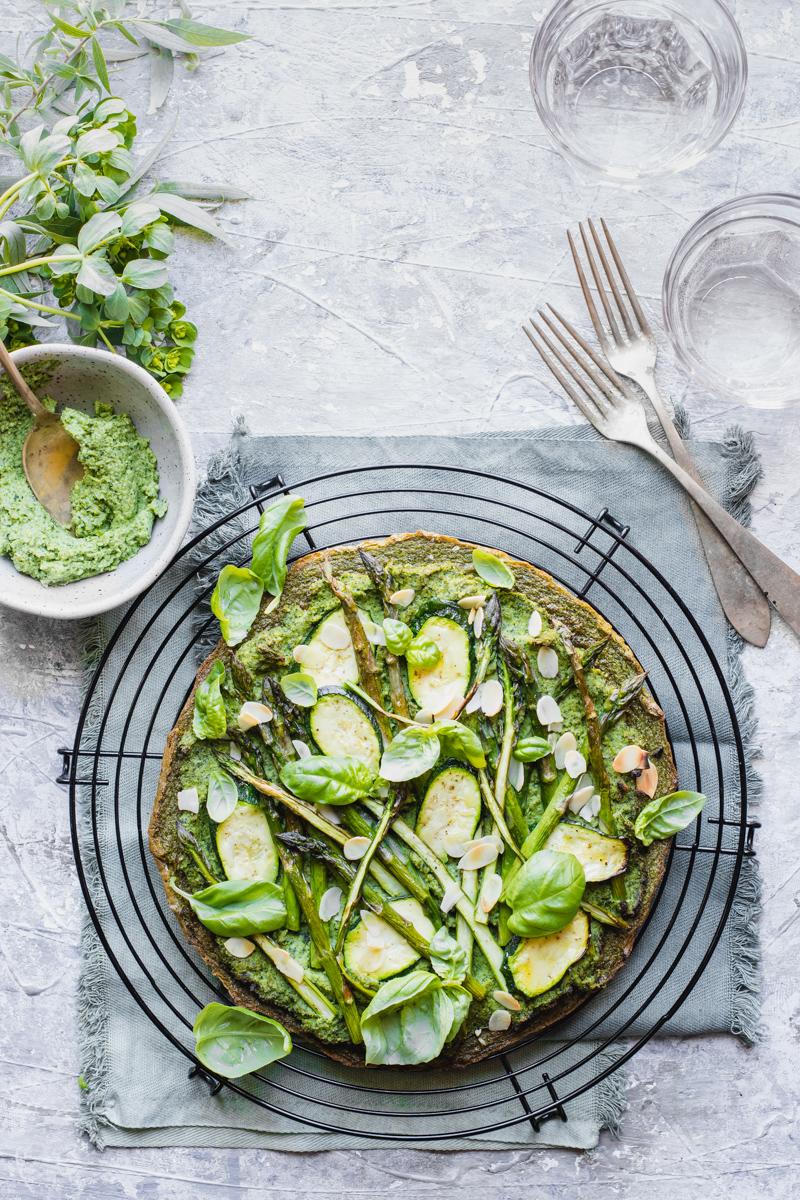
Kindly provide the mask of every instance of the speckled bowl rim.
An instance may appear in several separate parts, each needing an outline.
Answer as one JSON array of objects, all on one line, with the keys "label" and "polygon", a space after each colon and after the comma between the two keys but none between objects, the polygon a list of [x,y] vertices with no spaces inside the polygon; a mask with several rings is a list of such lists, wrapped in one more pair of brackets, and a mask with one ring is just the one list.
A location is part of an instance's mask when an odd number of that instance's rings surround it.
[{"label": "speckled bowl rim", "polygon": [[[183,420],[177,413],[174,402],[155,379],[136,363],[105,350],[59,342],[40,343],[13,351],[12,356],[18,367],[49,358],[82,359],[101,363],[105,369],[126,374],[143,388],[174,435],[178,455],[181,483],[177,513],[173,506],[174,528],[155,558],[146,565],[133,583],[115,590],[112,585],[99,599],[76,602],[72,597],[67,604],[65,591],[71,584],[48,587],[40,583],[41,602],[29,596],[16,600],[7,588],[0,588],[0,605],[29,614],[61,620],[76,620],[99,615],[117,608],[134,599],[149,587],[165,570],[181,546],[193,513],[197,478],[191,441]],[[137,552],[141,556],[148,550],[146,545]],[[113,572],[104,573],[104,578],[113,578]]]}]

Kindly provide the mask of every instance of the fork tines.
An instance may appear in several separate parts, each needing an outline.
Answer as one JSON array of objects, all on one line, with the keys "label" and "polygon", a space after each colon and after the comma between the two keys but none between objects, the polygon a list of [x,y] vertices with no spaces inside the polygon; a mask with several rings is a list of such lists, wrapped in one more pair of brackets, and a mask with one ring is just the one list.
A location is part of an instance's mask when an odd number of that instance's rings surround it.
[{"label": "fork tines", "polygon": [[587,419],[599,428],[609,414],[626,395],[626,387],[620,378],[575,329],[556,309],[548,305],[558,324],[541,308],[522,328],[544,363]]},{"label": "fork tines", "polygon": [[[592,218],[586,222],[591,238],[587,234],[585,223],[578,223],[583,250],[607,321],[606,327],[600,318],[575,240],[568,230],[567,237],[581,288],[597,337],[605,351],[609,345],[609,330],[614,343],[621,346],[643,334],[652,337],[652,331],[634,290],[605,220],[601,218],[600,223],[605,239],[605,246]],[[620,282],[629,301],[627,305],[620,289]],[[614,304],[609,300],[608,289],[610,289]],[[605,284],[601,274],[598,259],[605,277]],[[609,254],[616,268],[616,273],[609,260]],[[620,319],[625,330],[620,329]]]}]

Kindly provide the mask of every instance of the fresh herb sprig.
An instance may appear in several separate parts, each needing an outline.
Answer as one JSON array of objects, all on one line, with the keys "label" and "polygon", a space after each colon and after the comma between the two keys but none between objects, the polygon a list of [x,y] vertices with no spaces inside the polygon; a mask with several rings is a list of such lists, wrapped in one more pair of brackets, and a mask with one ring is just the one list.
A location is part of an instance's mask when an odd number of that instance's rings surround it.
[{"label": "fresh herb sprig", "polygon": [[187,225],[219,237],[226,236],[198,199],[242,198],[243,193],[222,187],[143,182],[165,146],[163,142],[143,158],[135,158],[136,117],[114,92],[111,78],[116,62],[146,56],[151,62],[151,112],[167,98],[175,55],[194,63],[201,51],[242,41],[247,35],[200,24],[186,16],[165,20],[144,19],[127,0],[61,0],[45,7],[47,27],[19,60],[0,54],[0,151],[15,162],[15,173],[0,180],[0,335],[12,349],[35,342],[40,331],[54,326],[53,318],[61,318],[78,345],[101,346],[123,353],[147,369],[176,398],[192,362],[197,331],[170,285],[167,264],[176,225]]}]

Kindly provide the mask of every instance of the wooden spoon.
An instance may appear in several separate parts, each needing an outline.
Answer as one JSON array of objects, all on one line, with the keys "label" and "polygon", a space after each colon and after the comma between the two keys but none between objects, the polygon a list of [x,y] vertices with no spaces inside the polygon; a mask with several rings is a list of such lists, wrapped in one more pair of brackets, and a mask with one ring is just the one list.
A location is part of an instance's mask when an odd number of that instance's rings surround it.
[{"label": "wooden spoon", "polygon": [[30,487],[37,499],[56,522],[67,528],[72,522],[71,493],[73,484],[83,476],[84,466],[78,460],[79,445],[65,427],[57,415],[47,410],[24,379],[4,344],[0,339],[0,362],[21,398],[25,401],[34,418],[34,424],[27,436],[22,449],[23,468]]}]

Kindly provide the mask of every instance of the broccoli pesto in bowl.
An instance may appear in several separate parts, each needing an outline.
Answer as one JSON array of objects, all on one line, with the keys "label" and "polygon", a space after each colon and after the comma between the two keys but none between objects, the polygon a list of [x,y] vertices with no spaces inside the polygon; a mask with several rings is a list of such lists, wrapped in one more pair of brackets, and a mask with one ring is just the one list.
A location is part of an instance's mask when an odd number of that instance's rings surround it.
[{"label": "broccoli pesto in bowl", "polygon": [[66,406],[61,414],[64,425],[79,444],[84,475],[73,487],[71,497],[73,518],[71,528],[64,528],[52,519],[33,494],[23,473],[22,446],[34,421],[26,406],[4,379],[0,392],[0,553],[9,557],[17,570],[47,585],[64,584],[112,570],[150,541],[154,520],[166,512],[166,503],[160,498],[157,462],[148,441],[139,435],[129,415],[115,412],[112,406],[97,400],[94,416]]}]

